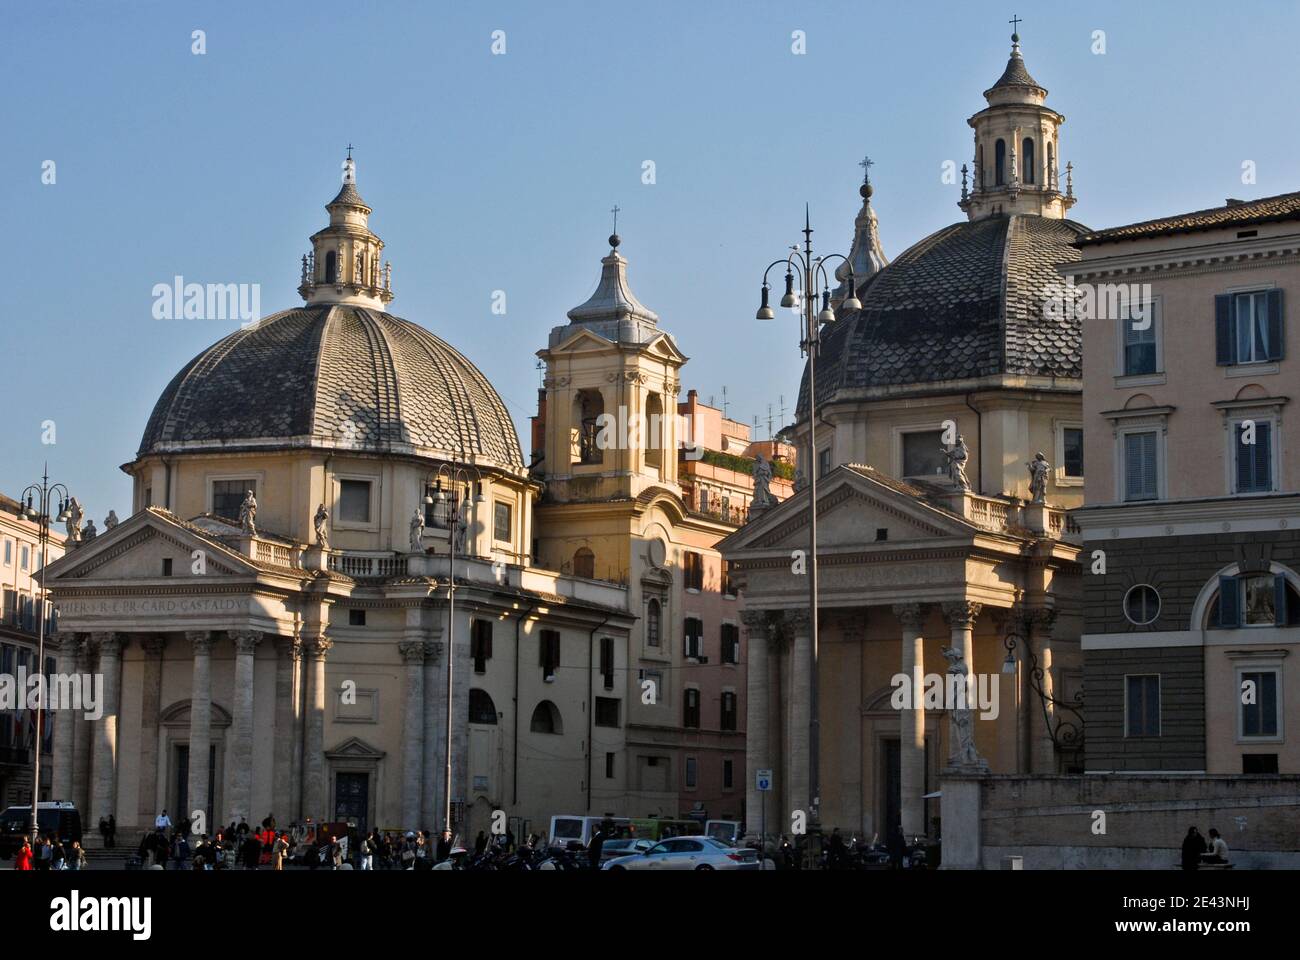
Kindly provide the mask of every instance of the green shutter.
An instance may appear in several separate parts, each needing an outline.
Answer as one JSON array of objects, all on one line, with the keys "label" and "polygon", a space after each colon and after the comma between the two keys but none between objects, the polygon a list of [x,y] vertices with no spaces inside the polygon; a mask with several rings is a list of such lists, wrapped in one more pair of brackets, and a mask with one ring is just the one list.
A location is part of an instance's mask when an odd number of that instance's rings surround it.
[{"label": "green shutter", "polygon": [[1216,365],[1230,365],[1236,363],[1234,327],[1232,312],[1233,296],[1226,294],[1219,294],[1215,298]]},{"label": "green shutter", "polygon": [[1223,628],[1236,628],[1240,626],[1241,618],[1239,588],[1236,577],[1222,575],[1219,579],[1219,626]]},{"label": "green shutter", "polygon": [[1282,305],[1282,292],[1279,288],[1268,291],[1267,302],[1268,360],[1282,360],[1285,355],[1285,330],[1283,322]]},{"label": "green shutter", "polygon": [[1287,580],[1283,574],[1275,574],[1275,625],[1279,627],[1285,627],[1288,622],[1287,597]]}]

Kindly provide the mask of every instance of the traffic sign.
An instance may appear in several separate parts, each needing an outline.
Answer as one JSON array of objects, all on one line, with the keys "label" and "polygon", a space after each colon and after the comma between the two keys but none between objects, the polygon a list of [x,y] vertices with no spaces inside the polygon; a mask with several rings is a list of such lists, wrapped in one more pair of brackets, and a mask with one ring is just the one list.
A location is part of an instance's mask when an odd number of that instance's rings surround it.
[{"label": "traffic sign", "polygon": [[771,790],[772,776],[772,769],[761,769],[756,772],[756,787],[758,791],[766,792]]}]

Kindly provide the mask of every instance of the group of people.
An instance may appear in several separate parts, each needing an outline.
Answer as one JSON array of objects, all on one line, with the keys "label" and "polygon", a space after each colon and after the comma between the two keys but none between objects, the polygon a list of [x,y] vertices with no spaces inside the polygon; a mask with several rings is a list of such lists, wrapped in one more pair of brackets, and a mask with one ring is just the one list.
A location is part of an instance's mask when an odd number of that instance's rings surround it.
[{"label": "group of people", "polygon": [[203,832],[194,841],[193,821],[186,817],[174,826],[165,809],[155,820],[154,830],[143,836],[137,852],[141,866],[153,869],[166,869],[169,862],[173,869],[215,870],[233,868],[256,869],[265,864],[276,870],[282,870],[292,845],[289,833],[277,831],[274,817],[268,816],[256,830],[242,820],[216,832],[212,837]]},{"label": "group of people", "polygon": [[1182,844],[1181,853],[1181,865],[1183,870],[1197,870],[1203,865],[1221,865],[1229,863],[1228,856],[1228,846],[1216,828],[1210,828],[1208,832],[1209,840],[1202,836],[1196,826],[1191,826]]},{"label": "group of people", "polygon": [[45,837],[37,836],[34,847],[29,836],[24,835],[15,856],[14,870],[80,870],[86,867],[86,854],[79,841],[75,840],[68,842],[61,841],[57,833]]}]

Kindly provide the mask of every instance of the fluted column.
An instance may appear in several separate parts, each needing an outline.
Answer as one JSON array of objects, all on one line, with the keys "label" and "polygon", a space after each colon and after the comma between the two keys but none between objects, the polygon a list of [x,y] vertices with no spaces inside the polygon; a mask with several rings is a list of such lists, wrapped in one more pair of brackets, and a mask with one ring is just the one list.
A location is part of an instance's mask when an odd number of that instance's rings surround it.
[{"label": "fluted column", "polygon": [[165,637],[146,637],[140,641],[144,654],[141,695],[139,791],[137,807],[139,824],[149,825],[158,813],[157,804],[159,722],[161,705],[162,658],[166,643]]},{"label": "fluted column", "polygon": [[[76,711],[71,715],[73,734],[72,774],[72,799],[79,810],[90,811],[90,780],[91,722],[85,716],[85,711]],[[90,637],[83,635],[81,641],[74,646],[73,655],[74,670],[78,673],[91,673],[95,658],[95,654]],[[90,817],[84,817],[82,822],[88,822]]]},{"label": "fluted column", "polygon": [[[748,634],[745,651],[746,675],[746,774],[748,781],[746,788],[746,822],[748,835],[758,836],[765,800],[771,800],[756,789],[756,770],[772,767],[769,739],[769,725],[770,707],[768,670],[769,646],[767,612],[762,610],[746,610],[741,613]],[[781,820],[780,813],[769,801],[766,805],[766,814],[773,824]]]},{"label": "fluted column", "polygon": [[421,829],[439,830],[442,823],[442,806],[443,751],[445,743],[441,733],[446,723],[445,672],[441,662],[444,644],[438,641],[427,641],[425,645],[424,676],[424,732],[423,745],[422,814]]},{"label": "fluted column", "polygon": [[421,829],[421,793],[423,786],[423,771],[425,728],[425,643],[419,640],[410,640],[398,644],[404,663],[404,687],[402,741],[402,813],[401,828],[409,830]]},{"label": "fluted column", "polygon": [[306,717],[306,742],[304,748],[304,786],[303,813],[319,821],[329,819],[331,812],[326,809],[328,801],[324,751],[324,730],[326,695],[325,663],[333,642],[322,635],[306,641],[305,645],[309,666]]},{"label": "fluted column", "polygon": [[967,685],[966,690],[967,706],[973,702],[975,668],[973,642],[973,626],[982,608],[982,604],[970,601],[942,603],[942,612],[950,627],[952,649],[961,651],[967,672]]},{"label": "fluted column", "polygon": [[[922,627],[927,611],[926,605],[917,603],[893,604],[893,611],[901,626],[901,672],[911,679],[912,690],[911,705],[900,711],[900,807],[903,833],[909,835],[925,833],[923,798],[925,779],[925,719],[922,695],[923,687],[924,657]],[[889,824],[888,829],[892,832],[894,825]]]},{"label": "fluted column", "polygon": [[257,822],[251,808],[253,759],[252,750],[255,679],[255,652],[262,639],[262,633],[254,631],[241,631],[231,634],[236,653],[232,708],[231,740],[226,770],[227,787],[224,798],[232,822],[243,816],[251,823]]},{"label": "fluted column", "polygon": [[177,812],[184,816],[192,816],[200,810],[209,833],[215,828],[215,823],[209,820],[207,805],[209,790],[209,757],[211,745],[211,651],[213,639],[209,631],[188,631],[186,636],[191,645],[193,655],[191,692],[187,797],[188,810]]},{"label": "fluted column", "polygon": [[276,652],[275,697],[272,798],[272,811],[279,822],[287,823],[298,816],[293,801],[294,750],[299,699],[295,681],[298,661],[301,657],[301,645],[294,637],[278,637],[275,641]]},{"label": "fluted column", "polygon": [[809,738],[810,698],[811,618],[806,610],[785,611],[785,623],[792,637],[790,666],[789,715],[787,774],[787,800],[789,811],[803,810],[811,820],[812,815],[809,792]]},{"label": "fluted column", "polygon": [[103,676],[103,714],[95,723],[93,736],[94,748],[94,761],[91,808],[91,822],[97,822],[100,817],[115,816],[115,783],[117,734],[120,693],[120,659],[123,637],[115,633],[95,634],[100,656],[99,669]]},{"label": "fluted column", "polygon": [[[54,718],[54,748],[52,767],[52,799],[58,801],[73,801],[74,741],[75,724],[78,711],[62,710]],[[77,663],[80,640],[75,634],[63,633],[46,639],[47,648],[58,647],[57,670],[64,675],[72,675],[78,672]]]},{"label": "fluted column", "polygon": [[[1038,774],[1054,774],[1058,772],[1056,749],[1051,734],[1050,724],[1054,716],[1054,708],[1050,700],[1045,701],[1031,685],[1027,697],[1030,714],[1030,751],[1032,762],[1032,772]],[[1054,693],[1052,670],[1052,634],[1057,611],[1049,609],[1038,609],[1027,612],[1028,640],[1042,674],[1041,686],[1044,693],[1050,696]]]}]

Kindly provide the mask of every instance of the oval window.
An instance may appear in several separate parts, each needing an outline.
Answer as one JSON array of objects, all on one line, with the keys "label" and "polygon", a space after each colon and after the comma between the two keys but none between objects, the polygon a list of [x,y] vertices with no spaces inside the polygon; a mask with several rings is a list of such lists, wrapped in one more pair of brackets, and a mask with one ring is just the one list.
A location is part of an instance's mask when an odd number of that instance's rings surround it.
[{"label": "oval window", "polygon": [[1127,619],[1136,625],[1148,625],[1154,622],[1158,616],[1161,604],[1158,592],[1151,586],[1147,584],[1138,584],[1129,589],[1124,598],[1124,612]]}]

